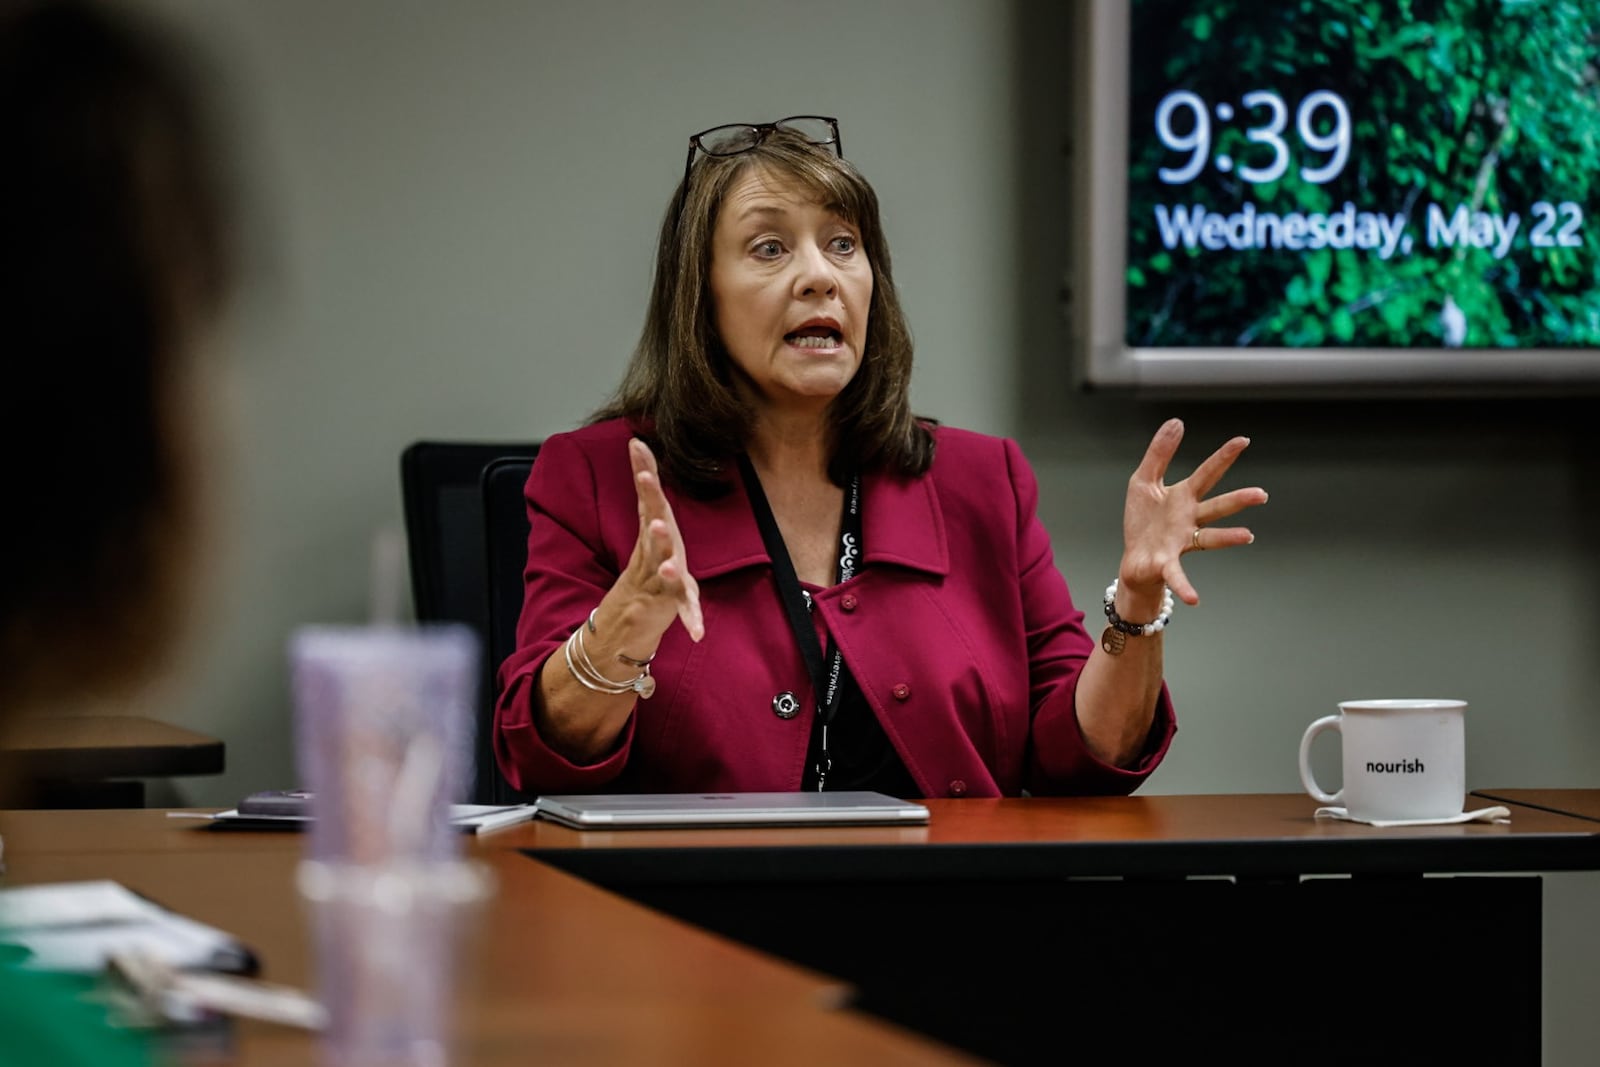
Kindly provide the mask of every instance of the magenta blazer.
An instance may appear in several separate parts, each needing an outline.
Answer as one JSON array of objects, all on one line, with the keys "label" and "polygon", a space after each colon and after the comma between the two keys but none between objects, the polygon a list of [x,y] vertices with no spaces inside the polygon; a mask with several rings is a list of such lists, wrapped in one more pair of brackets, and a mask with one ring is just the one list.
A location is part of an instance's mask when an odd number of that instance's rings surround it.
[{"label": "magenta blazer", "polygon": [[[1145,751],[1131,770],[1103,764],[1087,751],[1075,720],[1074,691],[1093,644],[1054,560],[1048,535],[1036,515],[1037,481],[1015,442],[938,426],[936,459],[924,477],[864,476],[864,563],[852,581],[812,591],[820,642],[836,641],[871,708],[925,797],[1035,794],[1127,794],[1143,782],[1164,756],[1177,726],[1165,685]],[[516,651],[499,667],[494,747],[500,768],[512,786],[531,793],[798,790],[816,706],[803,659],[787,623],[772,568],[740,480],[726,495],[707,502],[667,490],[700,591],[706,637],[696,645],[676,622],[664,636],[651,669],[658,684],[652,699],[639,700],[613,751],[594,765],[575,765],[548,747],[534,728],[531,710],[539,669],[566,670],[560,646],[610,588],[633,550],[639,526],[624,422],[616,420],[553,436],[542,445],[525,490],[532,527]],[[773,712],[774,697],[787,690],[800,698],[803,712],[787,721]]]}]

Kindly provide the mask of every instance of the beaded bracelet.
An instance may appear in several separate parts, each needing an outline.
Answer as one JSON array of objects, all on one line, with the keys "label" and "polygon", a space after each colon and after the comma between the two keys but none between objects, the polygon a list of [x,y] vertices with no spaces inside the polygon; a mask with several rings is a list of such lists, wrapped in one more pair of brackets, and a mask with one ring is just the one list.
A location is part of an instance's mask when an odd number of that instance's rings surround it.
[{"label": "beaded bracelet", "polygon": [[1115,579],[1105,590],[1103,603],[1104,611],[1109,623],[1101,637],[1101,646],[1109,655],[1119,655],[1124,650],[1127,636],[1141,637],[1154,635],[1163,631],[1171,620],[1174,606],[1174,600],[1170,589],[1164,586],[1160,612],[1155,620],[1141,624],[1131,623],[1122,619],[1115,610],[1115,597],[1121,579]]}]

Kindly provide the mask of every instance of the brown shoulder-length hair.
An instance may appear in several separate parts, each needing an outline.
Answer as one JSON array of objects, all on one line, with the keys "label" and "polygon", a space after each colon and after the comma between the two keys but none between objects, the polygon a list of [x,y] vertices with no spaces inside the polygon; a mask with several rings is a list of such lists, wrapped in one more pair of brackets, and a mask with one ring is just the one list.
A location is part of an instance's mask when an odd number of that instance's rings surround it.
[{"label": "brown shoulder-length hair", "polygon": [[614,397],[590,421],[626,417],[653,447],[665,477],[694,495],[713,495],[726,486],[728,462],[748,445],[755,412],[734,386],[730,359],[716,331],[709,286],[714,228],[726,194],[742,176],[755,168],[790,179],[857,229],[874,276],[865,349],[857,374],[829,407],[831,443],[830,478],[843,485],[853,471],[885,470],[913,477],[928,470],[935,449],[928,419],[913,416],[908,399],[914,347],[893,281],[889,253],[874,189],[850,162],[788,130],[777,129],[753,150],[732,156],[701,156],[678,189],[661,227],[651,295],[642,335]]},{"label": "brown shoulder-length hair", "polygon": [[6,457],[6,517],[0,524],[0,712],[128,691],[165,664],[187,600],[201,515],[189,359],[193,344],[224,302],[231,278],[222,175],[203,102],[201,60],[166,27],[151,23],[123,5],[37,0],[0,7],[0,118],[7,158],[0,175],[0,330],[4,332],[6,383],[0,390],[0,453]]}]

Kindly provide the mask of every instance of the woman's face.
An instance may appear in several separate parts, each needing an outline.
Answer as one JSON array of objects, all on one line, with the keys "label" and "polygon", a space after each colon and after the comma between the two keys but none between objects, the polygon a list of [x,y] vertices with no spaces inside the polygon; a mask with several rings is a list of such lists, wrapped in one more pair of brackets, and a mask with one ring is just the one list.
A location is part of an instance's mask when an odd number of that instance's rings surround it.
[{"label": "woman's face", "polygon": [[855,229],[784,177],[753,169],[734,184],[724,199],[712,237],[710,283],[716,327],[723,344],[762,404],[770,410],[821,410],[851,382],[863,358],[873,286],[872,268]]}]

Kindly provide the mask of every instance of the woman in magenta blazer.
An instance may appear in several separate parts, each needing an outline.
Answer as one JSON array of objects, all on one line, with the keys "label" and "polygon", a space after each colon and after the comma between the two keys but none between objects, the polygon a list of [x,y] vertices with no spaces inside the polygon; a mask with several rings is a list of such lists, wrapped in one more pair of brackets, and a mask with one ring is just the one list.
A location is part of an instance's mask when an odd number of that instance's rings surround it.
[{"label": "woman in magenta blazer", "polygon": [[908,797],[1132,792],[1162,759],[1176,727],[1162,675],[1162,639],[1174,598],[1199,600],[1179,561],[1184,553],[1250,543],[1248,529],[1211,525],[1267,498],[1259,487],[1209,494],[1249,441],[1234,437],[1180,482],[1163,480],[1183,433],[1177,419],[1160,427],[1127,488],[1122,565],[1099,605],[1109,622],[1098,642],[1087,633],[1038,518],[1036,479],[1014,442],[940,426],[909,411],[911,351],[873,189],[842,156],[836,120],[800,116],[770,124],[721,126],[691,137],[684,179],[664,220],[646,329],[615,399],[584,428],[546,440],[526,488],[532,530],[517,651],[501,665],[494,742],[499,765],[512,785],[527,792],[874,790]]}]

